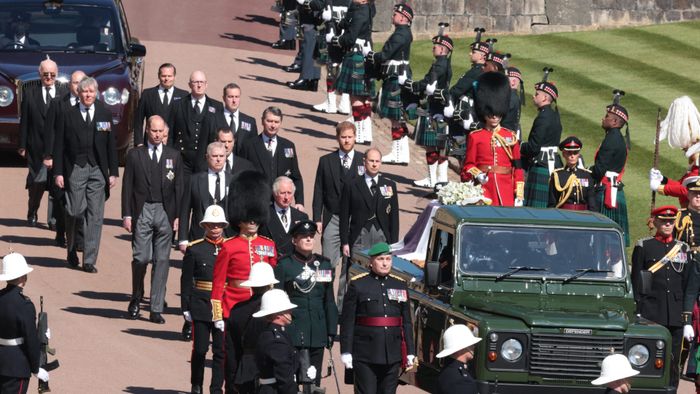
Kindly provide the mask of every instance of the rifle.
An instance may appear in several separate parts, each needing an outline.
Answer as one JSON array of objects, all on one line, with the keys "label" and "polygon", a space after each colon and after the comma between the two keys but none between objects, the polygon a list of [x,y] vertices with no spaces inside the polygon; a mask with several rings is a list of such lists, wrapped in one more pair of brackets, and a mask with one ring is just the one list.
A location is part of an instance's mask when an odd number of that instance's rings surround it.
[{"label": "rifle", "polygon": [[[55,349],[49,346],[49,339],[46,334],[49,328],[48,323],[48,314],[43,309],[43,296],[40,296],[40,311],[38,318],[37,328],[40,345],[40,367],[47,371],[51,371],[59,367],[59,362],[56,358],[53,362],[48,362],[48,354],[55,355],[56,351]],[[40,394],[51,391],[49,387],[49,381],[45,382],[40,380],[38,382],[38,391]]]}]

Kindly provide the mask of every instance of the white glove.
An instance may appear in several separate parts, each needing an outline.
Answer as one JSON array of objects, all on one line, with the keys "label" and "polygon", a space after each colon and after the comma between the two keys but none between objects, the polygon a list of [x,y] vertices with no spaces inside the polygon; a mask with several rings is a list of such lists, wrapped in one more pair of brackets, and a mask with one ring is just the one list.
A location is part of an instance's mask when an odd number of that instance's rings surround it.
[{"label": "white glove", "polygon": [[349,353],[343,353],[345,354],[341,354],[341,361],[345,366],[346,369],[352,369],[353,367],[353,365],[352,360],[353,362],[352,355]]},{"label": "white glove", "polygon": [[38,372],[36,375],[36,377],[40,380],[44,382],[48,382],[49,380],[49,373],[43,368],[39,368]]},{"label": "white glove", "polygon": [[514,201],[514,206],[517,207],[522,207],[524,203],[525,202],[521,199],[516,198]]},{"label": "white glove", "polygon": [[687,341],[691,342],[695,336],[694,331],[692,326],[688,324],[686,324],[683,329],[683,336]]},{"label": "white glove", "polygon": [[402,74],[398,76],[398,84],[403,86],[408,78],[406,70],[404,70]]},{"label": "white glove", "polygon": [[45,333],[46,338],[49,340],[51,339],[51,333],[50,328],[47,328],[47,329]]},{"label": "white glove", "polygon": [[482,172],[476,176],[476,178],[479,183],[483,185],[487,183],[488,181],[488,177],[486,173]]},{"label": "white glove", "polygon": [[437,80],[436,80],[432,83],[427,85],[425,89],[425,94],[429,96],[433,95],[433,94],[435,91],[437,83]]},{"label": "white glove", "polygon": [[363,57],[365,57],[370,53],[372,49],[370,44],[366,41],[362,47],[361,49]]},{"label": "white glove", "polygon": [[192,322],[192,319],[190,311],[184,311],[183,313],[184,319],[188,322]]},{"label": "white glove", "polygon": [[330,5],[323,10],[322,15],[321,15],[323,20],[327,22],[331,20],[332,18],[332,10]]},{"label": "white glove", "polygon": [[467,120],[463,120],[462,122],[462,126],[465,130],[469,130],[470,127],[473,122],[469,119]]},{"label": "white glove", "polygon": [[649,172],[649,179],[651,180],[655,180],[662,181],[663,179],[663,175],[659,170],[655,168],[651,168]]},{"label": "white glove", "polygon": [[309,379],[313,380],[316,378],[317,374],[316,368],[314,366],[310,366],[307,370],[306,374]]},{"label": "white glove", "polygon": [[649,186],[652,191],[657,191],[661,185],[661,181],[659,181],[655,179],[651,179],[649,183]]},{"label": "white glove", "polygon": [[325,38],[327,43],[331,43],[332,40],[335,35],[334,29],[332,27],[328,30],[330,31],[325,35]]},{"label": "white glove", "polygon": [[223,332],[225,328],[225,325],[223,320],[216,320],[218,321],[214,321],[214,327],[218,329]]},{"label": "white glove", "polygon": [[407,365],[406,365],[409,369],[413,367],[414,365],[415,356],[413,355],[407,355],[406,357]]},{"label": "white glove", "polygon": [[445,117],[450,118],[452,118],[454,114],[454,110],[455,110],[454,106],[451,100],[450,100],[448,106],[444,107],[443,113]]},{"label": "white glove", "polygon": [[297,2],[299,5],[303,5],[305,1],[306,0],[297,0]]}]

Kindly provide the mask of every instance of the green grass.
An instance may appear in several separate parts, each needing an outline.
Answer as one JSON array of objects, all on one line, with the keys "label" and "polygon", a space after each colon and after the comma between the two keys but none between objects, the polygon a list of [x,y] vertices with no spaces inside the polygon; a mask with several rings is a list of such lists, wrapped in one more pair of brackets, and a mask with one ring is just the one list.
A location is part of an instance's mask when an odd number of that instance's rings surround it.
[{"label": "green grass", "polygon": [[[542,79],[542,67],[547,66],[555,69],[549,80],[555,82],[560,92],[558,103],[563,127],[562,137],[575,134],[584,142],[583,154],[587,165],[592,164],[596,149],[604,136],[600,123],[606,107],[611,101],[613,88],[622,89],[627,93],[621,102],[630,112],[630,133],[632,144],[624,177],[632,242],[649,234],[646,224],[651,200],[651,193],[648,187],[648,171],[653,161],[655,128],[657,109],[662,108],[662,120],[673,99],[687,94],[700,106],[700,21],[598,31],[536,35],[498,35],[497,51],[513,54],[510,64],[521,69],[525,80],[526,105],[520,120],[526,139],[536,113],[531,100],[534,84]],[[665,175],[677,179],[685,172],[687,161],[681,151],[671,149],[666,142],[662,142],[659,157],[659,167]],[[415,78],[423,77],[432,62],[431,41],[414,41],[411,51],[411,65]],[[452,57],[453,85],[469,66],[468,57],[470,38],[456,38],[456,47]],[[677,204],[677,199],[657,195],[657,206],[664,204]]]}]

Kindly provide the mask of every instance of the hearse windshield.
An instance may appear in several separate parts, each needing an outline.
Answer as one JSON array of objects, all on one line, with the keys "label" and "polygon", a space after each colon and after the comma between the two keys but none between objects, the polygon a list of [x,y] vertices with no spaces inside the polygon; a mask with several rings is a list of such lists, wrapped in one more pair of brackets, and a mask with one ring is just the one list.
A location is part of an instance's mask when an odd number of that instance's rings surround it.
[{"label": "hearse windshield", "polygon": [[614,230],[584,229],[543,228],[520,226],[491,226],[466,224],[461,226],[459,252],[459,268],[462,273],[493,276],[500,280],[515,277],[549,277],[574,282],[582,280],[620,280],[626,276],[626,265],[624,257],[624,248],[620,234]]}]

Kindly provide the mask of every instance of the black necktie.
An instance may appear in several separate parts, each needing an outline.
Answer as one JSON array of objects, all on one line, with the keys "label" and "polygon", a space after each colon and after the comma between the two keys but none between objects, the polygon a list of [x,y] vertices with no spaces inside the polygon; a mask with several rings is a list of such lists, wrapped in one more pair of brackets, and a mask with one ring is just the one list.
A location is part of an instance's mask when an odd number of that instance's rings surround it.
[{"label": "black necktie", "polygon": [[377,184],[375,180],[373,179],[372,178],[371,183],[370,190],[372,195],[375,196],[376,196],[377,192]]},{"label": "black necktie", "polygon": [[158,162],[157,153],[157,148],[155,145],[153,148],[152,158],[151,158],[154,163],[156,163]]},{"label": "black necktie", "polygon": [[226,162],[226,172],[229,172],[230,173],[232,168],[231,166],[231,162],[227,157]]},{"label": "black necktie", "polygon": [[47,106],[49,105],[51,98],[51,96],[50,92],[51,88],[49,87],[45,87],[46,92],[45,93],[45,106],[49,107]]},{"label": "black necktie", "polygon": [[86,115],[85,120],[87,125],[89,125],[91,124],[91,120],[89,108],[86,108]]},{"label": "black necktie", "polygon": [[215,203],[218,203],[220,200],[220,175],[218,172],[216,175],[215,187],[215,191],[214,192],[215,196],[214,199]]},{"label": "black necktie", "polygon": [[168,88],[164,88],[166,89],[163,89],[163,98],[162,102],[164,106],[168,106]]},{"label": "black necktie", "polygon": [[285,228],[286,229],[288,221],[287,218],[286,213],[286,209],[279,210],[280,214],[281,221]]},{"label": "black necktie", "polygon": [[197,115],[201,114],[201,110],[199,104],[199,100],[196,100],[195,102],[194,109]]},{"label": "black necktie", "polygon": [[230,127],[233,133],[235,134],[237,130],[235,119],[235,116],[232,112],[231,117],[231,122]]}]

